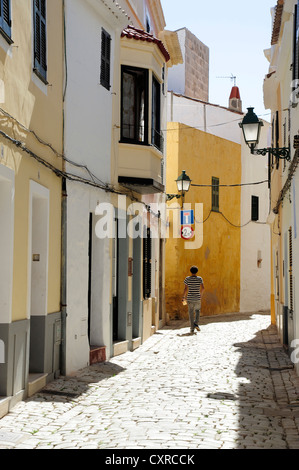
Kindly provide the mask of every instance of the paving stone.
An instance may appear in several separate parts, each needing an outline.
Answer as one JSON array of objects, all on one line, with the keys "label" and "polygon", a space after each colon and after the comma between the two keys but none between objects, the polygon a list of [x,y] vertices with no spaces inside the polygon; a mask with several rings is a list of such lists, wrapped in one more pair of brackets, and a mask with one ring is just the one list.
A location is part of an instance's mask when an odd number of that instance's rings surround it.
[{"label": "paving stone", "polygon": [[201,334],[187,337],[189,326],[185,321],[172,322],[151,337],[135,351],[113,358],[108,362],[87,367],[70,378],[62,376],[46,386],[46,390],[66,390],[77,395],[76,399],[64,399],[53,394],[38,393],[29,400],[20,403],[6,416],[0,420],[0,432],[5,429],[15,433],[32,433],[23,443],[0,443],[0,447],[9,444],[9,448],[114,449],[252,449],[299,448],[299,410],[294,406],[299,404],[299,378],[295,373],[289,358],[280,343],[276,330],[267,314],[254,313],[223,315],[216,317],[201,317]]}]

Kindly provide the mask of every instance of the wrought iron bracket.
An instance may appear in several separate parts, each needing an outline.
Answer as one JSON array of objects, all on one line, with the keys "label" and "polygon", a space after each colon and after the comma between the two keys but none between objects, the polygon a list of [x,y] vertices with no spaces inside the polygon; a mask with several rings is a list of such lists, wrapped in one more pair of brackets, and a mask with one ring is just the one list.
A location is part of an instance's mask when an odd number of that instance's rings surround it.
[{"label": "wrought iron bracket", "polygon": [[167,200],[171,200],[175,198],[178,199],[182,197],[182,195],[178,194],[166,194]]},{"label": "wrought iron bracket", "polygon": [[259,149],[251,148],[251,153],[255,155],[260,155],[264,156],[268,154],[270,154],[276,157],[276,158],[283,159],[289,161],[291,160],[290,156],[290,152],[289,148],[285,147],[281,148],[274,148],[271,147],[267,148]]}]

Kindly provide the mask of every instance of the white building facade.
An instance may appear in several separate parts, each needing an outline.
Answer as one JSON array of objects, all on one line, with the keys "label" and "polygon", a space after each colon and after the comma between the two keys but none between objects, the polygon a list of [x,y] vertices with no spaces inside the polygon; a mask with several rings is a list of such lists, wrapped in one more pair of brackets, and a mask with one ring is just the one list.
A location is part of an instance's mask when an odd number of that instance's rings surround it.
[{"label": "white building facade", "polygon": [[284,148],[289,150],[290,156],[289,161],[272,156],[270,163],[271,167],[271,217],[272,247],[271,251],[272,259],[272,316],[277,325],[281,340],[293,358],[298,372],[299,372],[296,350],[298,346],[299,330],[298,294],[299,264],[298,218],[299,196],[299,176],[297,167],[299,162],[298,145],[299,113],[298,99],[299,69],[299,45],[298,40],[299,18],[299,5],[297,0],[287,0],[278,2],[271,11],[273,28],[270,47],[264,52],[269,61],[269,69],[264,81],[264,107],[271,110],[272,136],[270,145],[274,148]]},{"label": "white building facade", "polygon": [[113,85],[118,85],[120,42],[121,31],[129,23],[128,15],[114,2],[107,4],[99,0],[65,0],[65,62],[64,115],[64,138],[65,170],[71,177],[67,179],[64,197],[63,226],[65,252],[63,256],[64,264],[62,287],[64,302],[65,354],[65,373],[70,373],[90,364],[92,348],[105,347],[105,357],[109,358],[112,354],[111,319],[111,281],[112,275],[111,252],[111,241],[107,236],[104,240],[98,238],[95,231],[97,206],[111,202],[110,184],[111,180],[111,160],[113,136],[113,101],[120,95]]}]

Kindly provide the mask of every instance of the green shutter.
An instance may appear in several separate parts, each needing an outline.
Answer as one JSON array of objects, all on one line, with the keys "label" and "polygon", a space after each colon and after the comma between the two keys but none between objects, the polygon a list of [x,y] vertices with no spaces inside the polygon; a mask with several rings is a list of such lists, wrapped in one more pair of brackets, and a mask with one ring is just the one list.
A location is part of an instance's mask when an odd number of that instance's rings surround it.
[{"label": "green shutter", "polygon": [[101,85],[102,85],[109,90],[110,90],[110,73],[111,51],[111,36],[103,29],[102,28],[101,41],[101,66],[100,81]]},{"label": "green shutter", "polygon": [[212,211],[219,212],[219,178],[213,177],[212,178]]},{"label": "green shutter", "polygon": [[11,0],[0,0],[0,27],[5,36],[8,41],[11,37]]},{"label": "green shutter", "polygon": [[46,81],[47,75],[47,39],[46,16],[46,0],[35,0],[34,3],[34,70],[42,79]]}]

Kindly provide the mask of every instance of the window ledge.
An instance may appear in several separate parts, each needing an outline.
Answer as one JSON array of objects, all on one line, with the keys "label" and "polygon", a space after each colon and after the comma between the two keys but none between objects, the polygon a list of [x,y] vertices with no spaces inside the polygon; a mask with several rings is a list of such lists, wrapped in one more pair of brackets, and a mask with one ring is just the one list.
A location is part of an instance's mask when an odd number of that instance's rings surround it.
[{"label": "window ledge", "polygon": [[14,42],[9,35],[8,36],[2,28],[0,28],[0,33],[4,38],[9,45],[13,44]]},{"label": "window ledge", "polygon": [[46,85],[48,85],[49,84],[46,78],[43,77],[39,71],[35,68],[33,68],[33,71],[38,78]]}]

